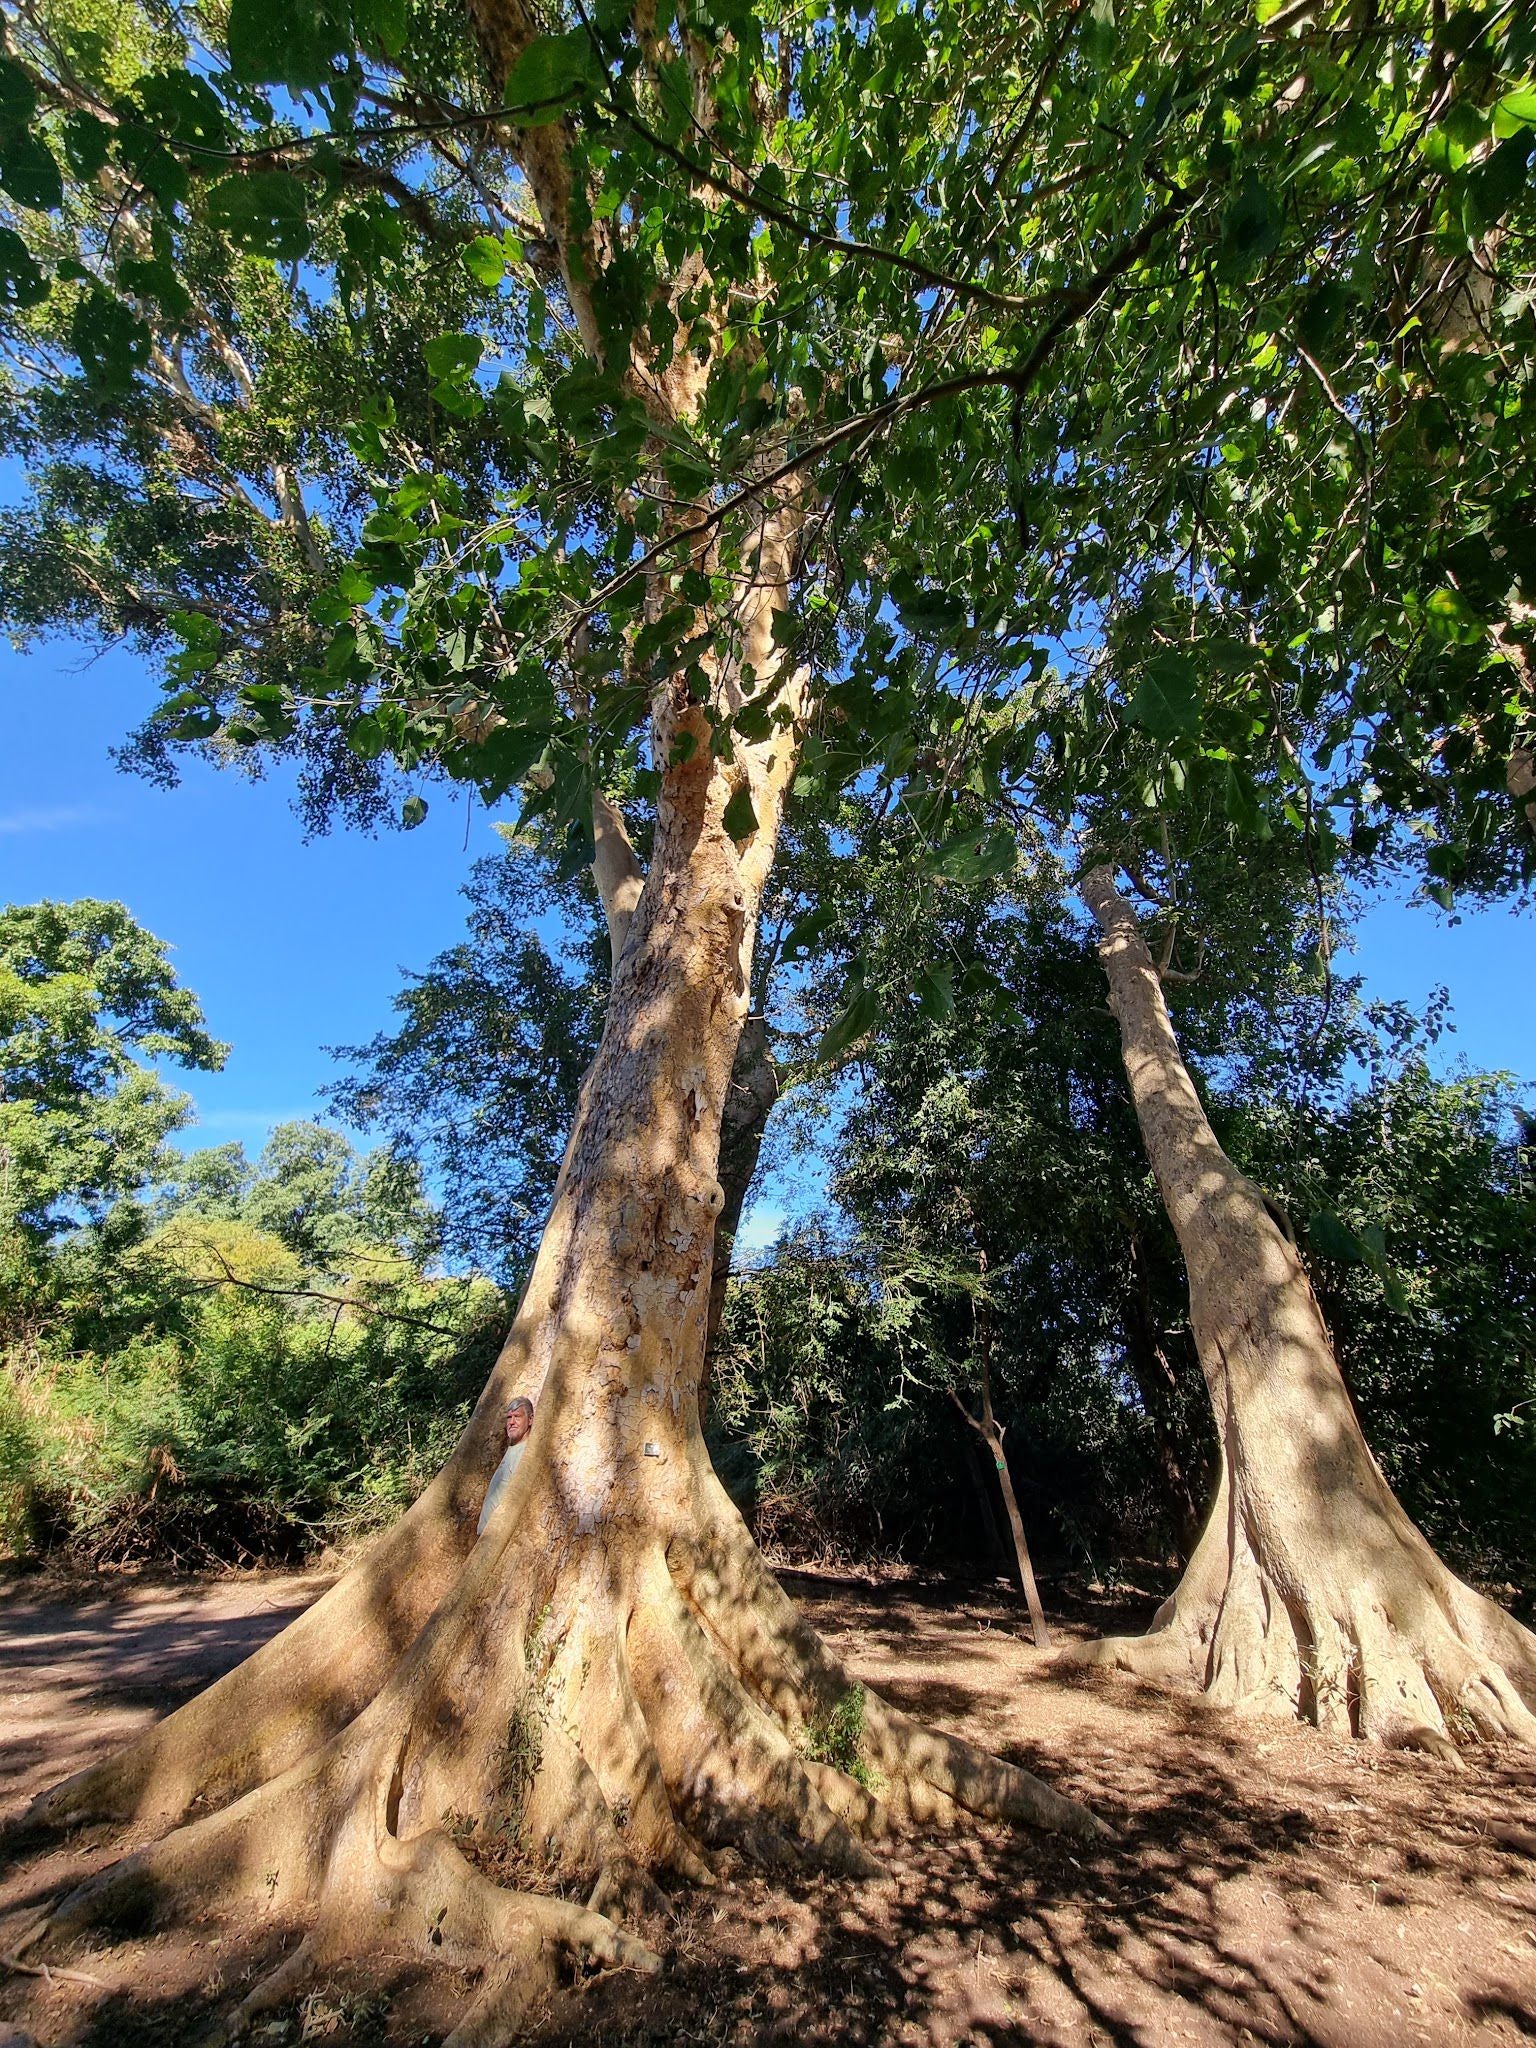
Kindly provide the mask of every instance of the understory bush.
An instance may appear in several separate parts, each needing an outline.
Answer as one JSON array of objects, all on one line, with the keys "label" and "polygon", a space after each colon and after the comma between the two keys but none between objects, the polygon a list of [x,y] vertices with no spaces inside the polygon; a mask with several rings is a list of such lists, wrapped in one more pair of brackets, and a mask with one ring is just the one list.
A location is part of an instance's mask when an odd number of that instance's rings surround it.
[{"label": "understory bush", "polygon": [[181,1564],[290,1560],[390,1519],[425,1484],[447,1453],[506,1328],[504,1297],[484,1279],[426,1279],[395,1250],[359,1247],[339,1273],[310,1271],[279,1239],[241,1222],[181,1220],[121,1253],[80,1245],[61,1258],[41,1336],[9,1348],[0,1385],[0,1537],[18,1556],[62,1550],[79,1562],[98,1564],[154,1559]]}]

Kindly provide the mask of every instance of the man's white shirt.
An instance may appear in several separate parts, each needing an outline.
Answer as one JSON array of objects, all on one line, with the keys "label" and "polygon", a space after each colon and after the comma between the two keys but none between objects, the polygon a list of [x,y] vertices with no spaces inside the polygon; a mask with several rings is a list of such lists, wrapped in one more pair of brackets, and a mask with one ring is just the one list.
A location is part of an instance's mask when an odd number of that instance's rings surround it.
[{"label": "man's white shirt", "polygon": [[524,1442],[508,1446],[488,1487],[477,1524],[477,1536],[483,1533],[501,1495],[511,1481],[523,1453]]}]

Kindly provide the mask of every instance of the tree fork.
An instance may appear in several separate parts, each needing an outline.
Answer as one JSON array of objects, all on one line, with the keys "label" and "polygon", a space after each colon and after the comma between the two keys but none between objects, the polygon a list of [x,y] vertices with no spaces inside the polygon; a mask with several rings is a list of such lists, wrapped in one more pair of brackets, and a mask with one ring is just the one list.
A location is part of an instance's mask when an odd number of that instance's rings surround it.
[{"label": "tree fork", "polygon": [[1086,1653],[1095,1660],[1149,1677],[1191,1679],[1215,1702],[1244,1710],[1297,1714],[1327,1729],[1451,1754],[1453,1737],[1469,1733],[1536,1743],[1536,1636],[1448,1571],[1398,1503],[1365,1441],[1298,1251],[1274,1220],[1262,1191],[1231,1162],[1215,1137],[1178,1048],[1156,966],[1109,868],[1097,867],[1079,885],[1101,931],[1100,949],[1143,1141],[1185,1258],[1196,1346],[1215,1412],[1223,1468],[1215,1505],[1178,1588],[1142,1638],[1108,1639]]}]

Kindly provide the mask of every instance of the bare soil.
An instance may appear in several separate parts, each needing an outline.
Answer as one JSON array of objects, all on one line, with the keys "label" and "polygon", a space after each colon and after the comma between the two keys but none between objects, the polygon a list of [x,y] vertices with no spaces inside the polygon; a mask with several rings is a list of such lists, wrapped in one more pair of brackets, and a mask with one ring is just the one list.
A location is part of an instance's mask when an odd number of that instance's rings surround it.
[{"label": "bare soil", "polygon": [[[884,1847],[885,1877],[865,1884],[798,1874],[746,1875],[714,1891],[674,1893],[671,1925],[646,1930],[668,1957],[659,1979],[597,1973],[571,1985],[535,2021],[535,2044],[863,2044],[911,2048],[1031,2042],[1050,2048],[1258,2048],[1439,2048],[1536,2040],[1536,1756],[1509,1746],[1470,1749],[1464,1771],[1271,1722],[1234,1722],[1192,1698],[1061,1666],[1033,1649],[1020,1607],[995,1588],[788,1572],[787,1585],[856,1674],[903,1707],[1029,1767],[1091,1803],[1121,1837],[1102,1851],[993,1827]],[[0,1829],[39,1788],[111,1747],[237,1660],[323,1589],[322,1576],[274,1575],[74,1593],[13,1581],[0,1601]],[[186,2048],[292,1932],[260,1920],[234,1929],[205,1924],[79,1944],[44,1959],[97,1981],[0,1971],[0,2044],[9,2025],[47,2048]],[[262,2048],[304,2041],[368,2048],[439,2042],[462,2010],[466,1981],[382,1955],[255,2030]],[[123,1844],[121,1831],[82,1828],[60,1843],[0,1836],[0,1955],[56,1889],[95,1870]],[[1147,1606],[1049,1599],[1053,1624],[1065,1639],[1143,1624]]]}]

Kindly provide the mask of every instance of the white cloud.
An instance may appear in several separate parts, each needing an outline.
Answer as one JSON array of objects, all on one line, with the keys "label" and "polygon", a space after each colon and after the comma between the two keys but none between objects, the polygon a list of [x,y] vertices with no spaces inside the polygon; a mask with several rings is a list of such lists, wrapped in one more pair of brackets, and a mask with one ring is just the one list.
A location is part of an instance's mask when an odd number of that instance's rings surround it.
[{"label": "white cloud", "polygon": [[106,822],[108,814],[92,806],[56,806],[30,809],[25,808],[0,814],[0,836],[16,836],[65,830]]}]

